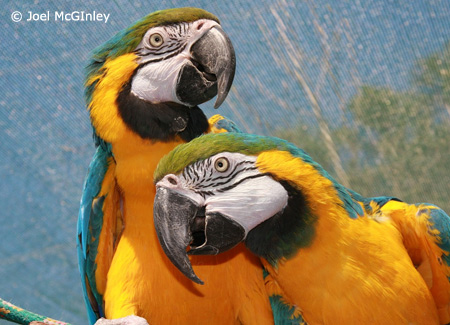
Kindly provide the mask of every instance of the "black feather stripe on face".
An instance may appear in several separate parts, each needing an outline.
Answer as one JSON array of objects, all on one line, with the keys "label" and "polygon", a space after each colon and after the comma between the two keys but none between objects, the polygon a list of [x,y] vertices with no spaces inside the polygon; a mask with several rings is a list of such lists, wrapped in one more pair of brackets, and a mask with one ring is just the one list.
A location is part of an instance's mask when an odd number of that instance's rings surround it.
[{"label": "black feather stripe on face", "polygon": [[167,141],[173,140],[175,136],[179,136],[185,141],[189,141],[198,136],[206,132],[209,126],[207,118],[198,106],[193,107],[189,107],[173,102],[160,103],[154,104],[141,99],[131,93],[131,80],[122,88],[117,99],[117,103],[120,116],[128,127],[134,132],[144,139]]},{"label": "black feather stripe on face", "polygon": [[169,25],[162,27],[165,31],[169,37],[165,41],[162,46],[155,48],[150,45],[145,39],[143,40],[144,44],[136,49],[135,53],[142,57],[150,57],[150,60],[145,60],[146,63],[151,62],[156,62],[162,60],[167,59],[183,51],[186,46],[189,36],[187,32],[191,23],[178,23],[180,24]]}]

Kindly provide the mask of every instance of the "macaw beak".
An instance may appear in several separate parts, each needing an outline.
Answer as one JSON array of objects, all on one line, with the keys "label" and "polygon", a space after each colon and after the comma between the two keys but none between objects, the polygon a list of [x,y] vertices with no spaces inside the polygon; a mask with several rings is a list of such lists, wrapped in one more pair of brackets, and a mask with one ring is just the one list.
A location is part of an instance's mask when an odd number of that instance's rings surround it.
[{"label": "macaw beak", "polygon": [[216,25],[208,31],[191,46],[191,60],[184,64],[179,72],[176,91],[177,98],[183,103],[194,106],[206,102],[218,94],[214,107],[217,108],[223,103],[231,87],[234,78],[236,63],[234,48],[230,40],[220,26]]},{"label": "macaw beak", "polygon": [[[205,213],[205,207],[199,202],[177,190],[161,186],[157,186],[154,207],[154,223],[159,241],[165,253],[170,260],[186,277],[199,284],[203,284],[202,280],[198,278],[194,272],[191,264],[188,255],[215,255],[225,251],[235,246],[245,238],[245,231],[243,227],[231,219],[217,212],[210,213]],[[190,248],[189,252],[186,248]]]}]

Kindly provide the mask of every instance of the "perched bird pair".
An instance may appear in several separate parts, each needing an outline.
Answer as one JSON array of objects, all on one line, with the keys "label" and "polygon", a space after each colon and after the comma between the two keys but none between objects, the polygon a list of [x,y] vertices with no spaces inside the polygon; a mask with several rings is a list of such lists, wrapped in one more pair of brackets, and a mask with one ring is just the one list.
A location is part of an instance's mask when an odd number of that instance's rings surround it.
[{"label": "perched bird pair", "polygon": [[[197,106],[218,94],[216,107],[223,103],[234,77],[235,59],[232,45],[215,16],[200,9],[182,8],[156,12],[147,16],[94,51],[86,79],[86,99],[98,146],[85,183],[78,224],[78,244],[79,262],[89,319],[92,325],[100,317],[117,318],[133,315],[144,317],[151,324],[231,324],[362,323],[450,323],[449,311],[448,252],[450,248],[448,215],[436,207],[428,205],[411,206],[391,198],[365,198],[337,183],[303,151],[281,140],[240,133],[232,123],[220,117],[211,118],[210,124]],[[153,176],[159,160],[178,145],[188,140],[164,158]]]}]

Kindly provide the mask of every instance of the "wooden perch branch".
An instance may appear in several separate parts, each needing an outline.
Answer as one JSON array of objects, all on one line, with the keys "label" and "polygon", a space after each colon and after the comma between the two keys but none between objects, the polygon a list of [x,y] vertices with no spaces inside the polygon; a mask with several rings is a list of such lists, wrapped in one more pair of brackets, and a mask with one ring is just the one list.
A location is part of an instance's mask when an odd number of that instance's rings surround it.
[{"label": "wooden perch branch", "polygon": [[[20,324],[27,325],[71,325],[71,324],[64,322],[56,320],[37,314],[31,312],[19,307],[12,304],[0,298],[0,319],[3,319]],[[111,320],[102,318],[97,321],[94,325],[148,325],[148,322],[144,318],[132,315],[126,317],[118,319]]]},{"label": "wooden perch branch", "polygon": [[56,320],[43,316],[36,314],[14,305],[0,298],[0,319],[3,319],[20,324],[29,325],[27,324],[36,325],[40,324],[63,325],[71,325],[68,323]]}]

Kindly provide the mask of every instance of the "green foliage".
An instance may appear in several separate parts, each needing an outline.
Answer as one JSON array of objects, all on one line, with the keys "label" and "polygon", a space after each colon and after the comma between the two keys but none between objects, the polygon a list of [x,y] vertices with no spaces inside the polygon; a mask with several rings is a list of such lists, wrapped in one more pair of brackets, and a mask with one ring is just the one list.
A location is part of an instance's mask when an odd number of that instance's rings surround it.
[{"label": "green foliage", "polygon": [[450,108],[450,43],[447,43],[444,49],[418,62],[412,75],[414,85],[423,92],[428,94],[433,102],[438,102],[438,103],[446,106],[448,111]]},{"label": "green foliage", "polygon": [[[450,190],[450,155],[449,151],[450,131],[450,44],[442,51],[432,55],[419,62],[412,73],[412,84],[409,90],[402,92],[383,87],[363,86],[349,102],[345,110],[352,115],[347,124],[330,130],[332,137],[346,174],[349,187],[366,196],[375,196],[382,195],[395,196],[410,203],[427,202],[436,204],[448,212],[450,208],[449,198]],[[332,161],[317,127],[300,125],[292,129],[276,131],[275,135],[292,142],[301,147],[333,175],[337,175]]]},{"label": "green foliage", "polygon": [[411,92],[405,93],[396,92],[388,88],[379,88],[367,86],[363,86],[358,94],[353,98],[348,107],[348,109],[357,120],[379,134],[397,133],[399,128],[402,129],[409,127],[411,123],[422,123],[427,122],[433,116],[429,116],[425,104],[426,96]]}]

